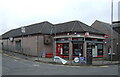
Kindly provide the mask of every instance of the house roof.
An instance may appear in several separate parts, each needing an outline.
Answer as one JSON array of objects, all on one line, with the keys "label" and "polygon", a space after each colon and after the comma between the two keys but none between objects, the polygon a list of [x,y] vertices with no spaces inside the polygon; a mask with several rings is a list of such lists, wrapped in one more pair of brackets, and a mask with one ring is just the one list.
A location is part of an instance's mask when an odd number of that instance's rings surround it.
[{"label": "house roof", "polygon": [[[111,24],[100,21],[96,20],[91,26],[94,28],[95,28],[105,33],[105,34],[109,34],[109,36],[111,36],[111,31],[113,33],[113,36],[118,36],[118,32],[116,32],[113,28],[112,31],[111,30]],[[112,26],[113,26],[113,25],[112,24]]]},{"label": "house roof", "polygon": [[51,30],[53,26],[54,25],[46,21],[44,22],[38,23],[27,26],[25,26],[25,33],[23,33],[21,32],[21,28],[14,29],[9,31],[2,35],[2,38],[12,37],[21,36],[23,35],[21,34],[25,35],[34,34],[40,33],[45,34],[50,34],[51,32]]},{"label": "house roof", "polygon": [[56,33],[60,33],[69,32],[87,32],[99,34],[104,34],[104,33],[87,25],[86,24],[81,22],[77,20],[74,21],[66,22],[65,23],[55,24],[56,28]]},{"label": "house roof", "polygon": [[111,30],[111,24],[100,21],[96,20],[91,26],[94,28],[98,29],[98,30],[107,32],[107,31]]},{"label": "house roof", "polygon": [[120,34],[120,21],[117,21],[112,23],[113,25],[113,29]]}]

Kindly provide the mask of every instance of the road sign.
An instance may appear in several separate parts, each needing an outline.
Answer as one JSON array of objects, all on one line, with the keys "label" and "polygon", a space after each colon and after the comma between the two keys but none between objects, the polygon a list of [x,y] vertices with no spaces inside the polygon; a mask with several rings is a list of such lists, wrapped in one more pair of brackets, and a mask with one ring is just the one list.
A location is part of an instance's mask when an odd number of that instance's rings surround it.
[{"label": "road sign", "polygon": [[21,27],[21,32],[24,33],[25,33],[25,27]]},{"label": "road sign", "polygon": [[107,34],[106,33],[105,38],[109,38],[109,35]]},{"label": "road sign", "polygon": [[80,63],[86,63],[86,58],[84,57],[80,57]]},{"label": "road sign", "polygon": [[75,57],[74,60],[75,63],[79,63],[80,61],[79,57]]}]

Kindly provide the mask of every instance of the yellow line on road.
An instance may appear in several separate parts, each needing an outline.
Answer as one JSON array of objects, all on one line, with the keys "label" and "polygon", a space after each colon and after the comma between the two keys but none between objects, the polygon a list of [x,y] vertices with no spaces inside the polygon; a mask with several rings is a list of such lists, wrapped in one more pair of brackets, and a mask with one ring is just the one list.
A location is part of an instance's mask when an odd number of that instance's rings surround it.
[{"label": "yellow line on road", "polygon": [[11,57],[17,59],[21,59],[21,58],[13,56],[11,56],[7,54],[3,54],[3,55]]},{"label": "yellow line on road", "polygon": [[10,55],[4,54],[2,55],[8,56]]},{"label": "yellow line on road", "polygon": [[15,59],[21,59],[25,61],[31,61],[33,60],[28,60],[21,58],[13,56],[7,54],[3,54],[3,55],[8,56]]}]

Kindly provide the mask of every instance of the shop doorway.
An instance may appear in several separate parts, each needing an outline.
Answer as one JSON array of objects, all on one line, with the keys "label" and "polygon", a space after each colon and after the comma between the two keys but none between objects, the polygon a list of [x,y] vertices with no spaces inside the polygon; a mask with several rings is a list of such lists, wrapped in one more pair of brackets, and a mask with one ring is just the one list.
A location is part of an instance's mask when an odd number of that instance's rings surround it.
[{"label": "shop doorway", "polygon": [[56,55],[59,56],[64,57],[69,55],[69,43],[57,43],[56,46]]},{"label": "shop doorway", "polygon": [[92,45],[92,56],[94,57],[98,57],[97,49],[97,45]]},{"label": "shop doorway", "polygon": [[94,58],[97,57],[103,57],[103,44],[95,44],[87,43],[87,54],[91,54],[93,58],[94,56]]}]

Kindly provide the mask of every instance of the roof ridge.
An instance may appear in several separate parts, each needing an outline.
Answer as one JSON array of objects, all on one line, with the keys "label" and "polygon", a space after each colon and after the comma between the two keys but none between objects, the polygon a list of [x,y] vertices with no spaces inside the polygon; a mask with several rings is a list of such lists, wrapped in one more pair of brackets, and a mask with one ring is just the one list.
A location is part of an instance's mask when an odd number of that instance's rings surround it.
[{"label": "roof ridge", "polygon": [[79,20],[72,20],[70,21],[62,22],[57,24],[53,24],[55,25],[64,24],[73,22],[77,22]]},{"label": "roof ridge", "polygon": [[74,24],[71,30],[69,31],[73,31],[74,27],[75,27],[77,22],[74,22]]},{"label": "roof ridge", "polygon": [[107,23],[103,21],[97,20],[94,22],[98,21],[96,22],[101,22],[102,23],[112,25],[109,23]]},{"label": "roof ridge", "polygon": [[79,27],[81,27],[83,31],[85,31],[83,27],[81,26],[80,25],[80,23],[85,24],[79,21],[76,22],[79,24]]},{"label": "roof ridge", "polygon": [[[49,21],[43,21],[43,22],[32,24],[25,26],[24,25],[25,29],[27,27],[33,26],[39,24],[41,24]],[[10,32],[15,30],[22,29],[20,28],[24,26],[19,27],[14,29],[10,29],[12,30],[7,31],[4,33],[2,35]]]},{"label": "roof ridge", "polygon": [[42,21],[44,22],[39,22],[32,24],[26,26],[24,27],[33,26],[39,24],[45,23],[49,21]]},{"label": "roof ridge", "polygon": [[46,23],[45,21],[40,31],[38,32],[42,32],[43,29]]}]

